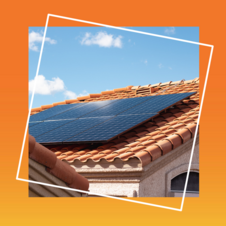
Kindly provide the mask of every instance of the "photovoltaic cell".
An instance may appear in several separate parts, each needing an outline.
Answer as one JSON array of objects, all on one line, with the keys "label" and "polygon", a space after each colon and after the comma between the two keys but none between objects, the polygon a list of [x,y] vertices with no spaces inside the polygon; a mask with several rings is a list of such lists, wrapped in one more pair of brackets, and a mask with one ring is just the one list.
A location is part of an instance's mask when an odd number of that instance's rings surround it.
[{"label": "photovoltaic cell", "polygon": [[155,97],[148,100],[135,107],[128,110],[120,114],[124,115],[137,114],[142,114],[159,112],[181,100],[191,95],[191,93],[181,93],[179,94],[175,94],[163,95],[155,96]]},{"label": "photovoltaic cell", "polygon": [[86,115],[86,117],[92,117],[109,116],[114,116],[119,114],[123,112],[132,107],[136,106],[136,105],[148,100],[152,97],[149,96],[147,97],[133,98],[123,99],[119,99],[118,101],[101,108]]},{"label": "photovoltaic cell", "polygon": [[29,125],[29,134],[30,134],[36,138],[37,137],[41,135],[42,134],[46,133],[59,127],[65,124],[74,121],[72,120],[63,120],[59,121],[47,121],[41,122],[31,127],[30,126],[30,122]]},{"label": "photovoltaic cell", "polygon": [[41,122],[29,122],[29,128],[40,123]]},{"label": "photovoltaic cell", "polygon": [[98,109],[110,104],[114,104],[112,103],[119,101],[117,100],[107,100],[109,101],[104,101],[92,102],[88,103],[83,106],[79,108],[72,109],[68,111],[57,115],[50,118],[51,120],[68,119],[75,119],[80,117],[84,117],[87,114]]},{"label": "photovoltaic cell", "polygon": [[64,142],[93,142],[91,141],[98,142],[107,141],[112,138],[122,133],[147,120],[155,115],[156,114],[147,114],[143,115],[138,115],[120,116],[120,115],[113,118],[82,133],[67,140],[64,140]]},{"label": "photovoltaic cell", "polygon": [[65,112],[71,109],[81,107],[85,104],[87,103],[80,103],[78,104],[74,104],[60,105],[53,107],[39,113],[35,114],[30,117],[30,122],[38,121],[42,121],[50,118],[63,112]]},{"label": "photovoltaic cell", "polygon": [[[112,117],[100,117],[96,118],[83,118],[75,120],[60,127],[56,129],[37,137],[35,137],[37,142],[42,143],[46,143],[63,142],[63,141],[68,139],[92,127],[107,120]],[[57,121],[60,122],[62,121]]]}]

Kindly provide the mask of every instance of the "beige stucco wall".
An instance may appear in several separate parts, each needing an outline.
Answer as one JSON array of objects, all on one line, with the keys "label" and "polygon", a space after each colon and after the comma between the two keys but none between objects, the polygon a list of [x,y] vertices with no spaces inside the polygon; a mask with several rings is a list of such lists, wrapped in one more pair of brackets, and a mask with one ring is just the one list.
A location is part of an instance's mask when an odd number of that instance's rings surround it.
[{"label": "beige stucco wall", "polygon": [[139,189],[139,183],[90,183],[90,192],[101,194],[109,195],[111,196],[130,197],[136,197]]},{"label": "beige stucco wall", "polygon": [[[171,179],[180,174],[187,171],[190,158],[191,154],[191,151],[188,151],[171,162],[165,166],[142,181],[140,183],[138,194],[141,197],[161,197],[170,196],[170,183]],[[199,157],[199,145],[198,143],[195,147],[192,161],[191,170],[192,171],[198,171]],[[174,172],[173,174],[170,172]]]}]

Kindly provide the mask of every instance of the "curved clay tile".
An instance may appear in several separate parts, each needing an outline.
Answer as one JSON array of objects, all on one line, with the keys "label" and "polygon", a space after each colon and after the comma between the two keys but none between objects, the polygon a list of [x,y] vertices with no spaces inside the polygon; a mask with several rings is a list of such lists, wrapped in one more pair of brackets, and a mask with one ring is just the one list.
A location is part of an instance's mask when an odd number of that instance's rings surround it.
[{"label": "curved clay tile", "polygon": [[124,146],[128,144],[128,142],[124,142],[117,144],[111,147],[114,148],[115,148],[115,150],[123,148]]},{"label": "curved clay tile", "polygon": [[152,138],[150,139],[153,140],[157,142],[161,140],[167,136],[164,134],[159,134],[155,136],[150,137]]},{"label": "curved clay tile", "polygon": [[174,121],[173,120],[177,118],[173,115],[164,119],[168,122]]},{"label": "curved clay tile", "polygon": [[118,155],[126,152],[130,150],[130,148],[129,147],[125,147],[125,148],[120,149],[113,152],[113,153],[117,153]]},{"label": "curved clay tile", "polygon": [[177,134],[182,138],[183,142],[184,143],[188,141],[190,138],[191,140],[192,134],[189,129],[185,128],[186,129],[182,129],[178,130],[175,134]]},{"label": "curved clay tile", "polygon": [[156,130],[159,126],[155,125],[153,126],[147,127],[146,130],[150,133]]},{"label": "curved clay tile", "polygon": [[173,125],[169,128],[174,129],[176,130],[181,129],[185,127],[185,124],[181,123],[180,123]]},{"label": "curved clay tile", "polygon": [[108,155],[105,157],[106,160],[111,162],[112,161],[116,158],[115,157],[119,156],[118,155],[117,153],[113,153]]},{"label": "curved clay tile", "polygon": [[29,157],[34,160],[47,167],[47,171],[63,181],[70,187],[76,189],[88,191],[89,185],[89,183],[87,179],[77,173],[71,166],[64,162],[58,159],[54,153],[40,144],[35,141],[35,138],[30,135],[29,136]]},{"label": "curved clay tile", "polygon": [[173,149],[177,148],[178,147],[182,144],[182,140],[180,136],[176,134],[172,135],[171,135],[166,138],[166,140],[168,140],[172,143],[173,147]]},{"label": "curved clay tile", "polygon": [[147,165],[151,162],[151,158],[150,154],[146,151],[142,151],[135,153],[135,156],[141,161],[142,165],[142,166],[146,166]]},{"label": "curved clay tile", "polygon": [[89,94],[90,98],[97,98],[103,95],[101,94]]},{"label": "curved clay tile", "polygon": [[116,93],[112,90],[107,90],[109,91],[102,91],[101,94],[104,95],[108,94],[112,94]]},{"label": "curved clay tile", "polygon": [[67,103],[64,101],[60,102],[53,103],[53,106],[64,105]]},{"label": "curved clay tile", "polygon": [[90,96],[81,96],[83,97],[78,97],[77,100],[85,100],[90,98]]},{"label": "curved clay tile", "polygon": [[40,107],[36,108],[31,109],[31,112],[38,112],[42,111],[42,108]]},{"label": "curved clay tile", "polygon": [[166,136],[170,136],[168,135],[175,133],[177,131],[174,129],[169,128],[169,129],[163,131],[162,133],[166,135]]},{"label": "curved clay tile", "polygon": [[71,99],[69,100],[65,100],[66,105],[67,104],[76,103],[77,102],[78,103],[80,102],[76,99]]},{"label": "curved clay tile", "polygon": [[156,145],[152,145],[148,147],[145,149],[151,156],[152,160],[153,161],[160,157],[162,154],[160,147]]},{"label": "curved clay tile", "polygon": [[129,150],[135,153],[145,149],[145,147],[143,146],[138,146],[136,147],[132,148]]},{"label": "curved clay tile", "polygon": [[163,126],[168,122],[164,120],[164,121],[157,122],[156,125],[159,127]]},{"label": "curved clay tile", "polygon": [[132,148],[138,146],[140,143],[141,142],[137,141],[126,145],[126,147]]},{"label": "curved clay tile", "polygon": [[147,147],[157,142],[154,140],[147,140],[149,141],[145,141],[140,144],[139,145],[139,146],[143,146]]},{"label": "curved clay tile", "polygon": [[157,130],[156,130],[152,132],[147,134],[147,135],[152,137],[157,135],[161,133],[161,131]]},{"label": "curved clay tile", "polygon": [[139,140],[138,137],[139,136],[136,136],[129,138],[125,140],[127,143],[131,143],[135,141],[135,140]]},{"label": "curved clay tile", "polygon": [[[136,139],[138,142],[142,142],[147,141],[152,137],[150,136],[145,136],[143,137],[142,137],[138,139]],[[141,144],[142,144],[143,143],[141,143]]]},{"label": "curved clay tile", "polygon": [[99,161],[100,159],[106,156],[106,154],[98,154],[93,156],[89,159],[91,159],[95,162]]},{"label": "curved clay tile", "polygon": [[165,125],[165,126],[160,127],[155,130],[157,131],[161,131],[162,132],[166,130],[170,127],[169,125]]},{"label": "curved clay tile", "polygon": [[192,135],[192,137],[194,137],[196,128],[197,125],[195,124],[188,124],[186,127],[189,129]]},{"label": "curved clay tile", "polygon": [[161,140],[161,141],[155,144],[155,145],[159,146],[161,150],[163,155],[164,155],[169,152],[173,149],[171,142],[167,140]]},{"label": "curved clay tile", "polygon": [[100,154],[111,154],[114,150],[115,152],[115,148],[110,148],[112,149],[107,149],[103,151],[100,152]]},{"label": "curved clay tile", "polygon": [[120,88],[114,89],[115,94],[116,93],[126,91],[130,91],[132,87],[130,86],[128,87]]},{"label": "curved clay tile", "polygon": [[130,157],[134,156],[134,153],[132,152],[128,152],[124,153],[118,156],[117,158],[119,158],[125,161],[126,159],[127,161]]}]

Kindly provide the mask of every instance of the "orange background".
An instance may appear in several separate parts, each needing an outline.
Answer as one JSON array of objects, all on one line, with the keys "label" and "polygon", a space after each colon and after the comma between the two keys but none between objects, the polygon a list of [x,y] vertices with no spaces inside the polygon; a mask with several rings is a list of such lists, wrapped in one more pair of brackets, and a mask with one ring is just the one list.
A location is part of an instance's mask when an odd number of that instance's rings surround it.
[{"label": "orange background", "polygon": [[[225,97],[225,37],[224,33],[225,7],[219,3],[214,3],[191,1],[184,3],[180,1],[131,2],[115,1],[89,1],[80,2],[64,0],[60,2],[38,0],[40,1],[8,1],[1,4],[1,70],[0,90],[1,102],[0,109],[1,131],[0,138],[1,142],[0,175],[1,179],[0,194],[0,219],[1,225],[117,225],[184,225],[225,225],[225,203],[226,199],[225,164],[226,153],[225,146],[225,112],[226,108]],[[214,45],[214,50],[200,124],[200,198],[186,198],[183,211],[179,212],[106,198],[28,198],[28,186],[26,182],[16,181],[16,175],[28,111],[28,26],[45,26],[46,18],[48,13],[75,18],[117,26],[200,26],[200,42]],[[200,92],[203,87],[210,51],[210,47],[200,47]],[[180,198],[140,198],[136,200],[179,208]],[[20,176],[22,178],[27,178],[28,171],[27,166],[27,147],[26,145]],[[58,19],[50,20],[50,26],[74,26],[75,22],[68,22]]]}]

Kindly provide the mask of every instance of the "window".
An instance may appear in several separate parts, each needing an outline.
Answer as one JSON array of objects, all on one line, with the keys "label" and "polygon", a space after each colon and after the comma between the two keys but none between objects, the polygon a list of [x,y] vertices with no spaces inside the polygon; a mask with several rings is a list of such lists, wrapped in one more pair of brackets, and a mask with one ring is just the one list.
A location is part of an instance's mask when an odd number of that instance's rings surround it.
[{"label": "window", "polygon": [[[183,193],[186,179],[187,173],[188,172],[186,172],[174,177],[171,181],[171,192],[173,192],[175,196],[181,196],[177,193]],[[195,172],[190,172],[189,177],[186,193],[186,196],[190,196],[192,195],[187,195],[187,193],[199,194],[199,173]],[[193,195],[196,196],[198,195]]]}]

